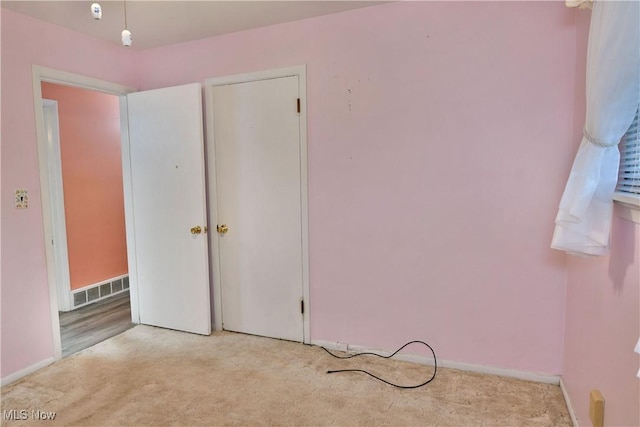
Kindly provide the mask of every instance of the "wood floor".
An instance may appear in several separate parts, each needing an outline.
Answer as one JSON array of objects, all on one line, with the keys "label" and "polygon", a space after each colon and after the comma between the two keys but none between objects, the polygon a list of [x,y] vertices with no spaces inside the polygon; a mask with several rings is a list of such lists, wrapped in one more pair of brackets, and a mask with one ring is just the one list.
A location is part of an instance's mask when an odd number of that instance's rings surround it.
[{"label": "wood floor", "polygon": [[62,356],[66,357],[125,331],[134,326],[131,322],[131,316],[129,292],[128,291],[91,305],[68,312],[59,312],[62,347]]}]

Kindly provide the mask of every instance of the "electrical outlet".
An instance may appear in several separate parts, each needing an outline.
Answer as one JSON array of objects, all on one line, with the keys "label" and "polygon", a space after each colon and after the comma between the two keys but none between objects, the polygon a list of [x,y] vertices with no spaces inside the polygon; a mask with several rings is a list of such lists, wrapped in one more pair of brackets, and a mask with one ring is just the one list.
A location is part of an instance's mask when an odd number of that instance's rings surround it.
[{"label": "electrical outlet", "polygon": [[15,207],[19,209],[24,209],[28,207],[28,197],[27,190],[23,189],[19,189],[15,191],[16,198]]},{"label": "electrical outlet", "polygon": [[590,418],[592,422],[593,427],[604,427],[604,400],[603,396],[599,390],[592,390],[590,393],[590,399],[589,412]]},{"label": "electrical outlet", "polygon": [[347,352],[348,350],[348,344],[339,342],[337,342],[336,345],[336,349],[343,352]]}]

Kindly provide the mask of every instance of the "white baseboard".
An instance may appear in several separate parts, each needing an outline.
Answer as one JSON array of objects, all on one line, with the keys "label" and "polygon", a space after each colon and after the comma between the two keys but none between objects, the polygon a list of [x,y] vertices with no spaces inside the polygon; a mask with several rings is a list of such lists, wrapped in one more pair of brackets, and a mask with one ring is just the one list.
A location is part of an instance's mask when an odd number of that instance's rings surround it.
[{"label": "white baseboard", "polygon": [[51,357],[30,366],[8,375],[0,380],[0,385],[5,386],[22,378],[55,362],[55,358]]},{"label": "white baseboard", "polygon": [[579,423],[576,415],[571,403],[570,398],[568,394],[568,392],[562,378],[560,378],[560,387],[569,413],[574,427],[579,427]]},{"label": "white baseboard", "polygon": [[[488,374],[518,379],[556,385],[560,384],[560,376],[543,374],[533,372],[502,368],[445,360],[438,358],[438,366],[466,371]],[[353,353],[370,352],[386,356],[392,353],[387,351],[362,347],[343,343],[312,340],[311,344],[324,347],[330,350],[339,351],[347,351]],[[432,357],[399,353],[394,357],[398,360],[411,362],[426,365],[434,365]]]}]

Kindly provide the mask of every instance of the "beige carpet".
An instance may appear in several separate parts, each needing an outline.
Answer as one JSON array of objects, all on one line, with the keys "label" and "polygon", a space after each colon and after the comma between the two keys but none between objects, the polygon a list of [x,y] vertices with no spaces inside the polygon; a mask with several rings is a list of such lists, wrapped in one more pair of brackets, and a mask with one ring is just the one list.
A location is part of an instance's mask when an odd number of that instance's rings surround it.
[{"label": "beige carpet", "polygon": [[55,421],[2,421],[3,425],[152,426],[259,425],[430,426],[570,426],[571,422],[560,389],[556,386],[441,368],[433,382],[419,389],[403,390],[386,385],[360,373],[326,374],[326,370],[350,367],[362,367],[387,378],[406,384],[417,384],[430,377],[433,367],[369,357],[360,357],[346,361],[334,359],[318,347],[226,332],[205,337],[145,326],[139,326],[48,367],[2,389],[2,410],[27,410],[30,419],[32,410],[56,412]]}]

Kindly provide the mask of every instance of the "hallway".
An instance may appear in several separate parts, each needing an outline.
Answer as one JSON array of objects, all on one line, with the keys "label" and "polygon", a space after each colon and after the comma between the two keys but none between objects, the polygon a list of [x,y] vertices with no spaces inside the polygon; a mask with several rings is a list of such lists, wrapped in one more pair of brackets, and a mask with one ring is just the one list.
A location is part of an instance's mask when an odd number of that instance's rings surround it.
[{"label": "hallway", "polygon": [[59,312],[63,358],[75,353],[123,332],[134,326],[131,320],[130,297],[128,291],[102,301],[68,312]]}]

